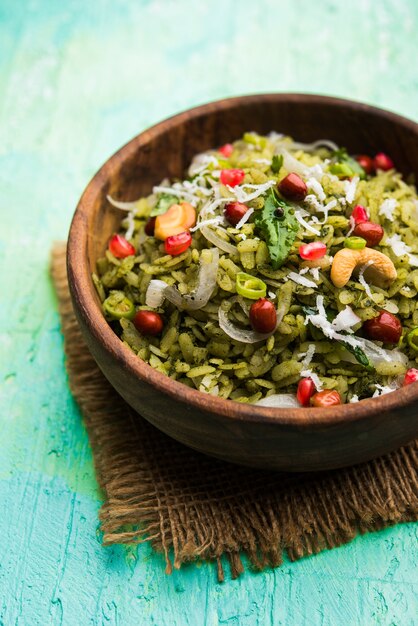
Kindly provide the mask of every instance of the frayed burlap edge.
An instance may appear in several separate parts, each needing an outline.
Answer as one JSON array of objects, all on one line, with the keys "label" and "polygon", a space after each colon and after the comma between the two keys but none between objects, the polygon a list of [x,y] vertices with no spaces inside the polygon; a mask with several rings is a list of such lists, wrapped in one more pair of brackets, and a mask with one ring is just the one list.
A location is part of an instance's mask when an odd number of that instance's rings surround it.
[{"label": "frayed burlap edge", "polygon": [[284,550],[292,560],[344,544],[360,533],[378,530],[397,523],[418,520],[418,442],[361,466],[316,475],[292,476],[237,467],[195,453],[160,433],[134,412],[116,393],[100,371],[83,341],[71,304],[65,266],[65,244],[57,243],[52,250],[51,271],[59,302],[70,388],[83,414],[91,443],[98,480],[106,497],[100,515],[104,544],[149,542],[165,555],[168,574],[172,567],[170,554],[177,569],[185,562],[200,559],[217,560],[219,581],[224,578],[221,556],[229,558],[232,576],[237,577],[244,569],[240,554],[246,553],[253,567],[260,569],[281,564]]}]

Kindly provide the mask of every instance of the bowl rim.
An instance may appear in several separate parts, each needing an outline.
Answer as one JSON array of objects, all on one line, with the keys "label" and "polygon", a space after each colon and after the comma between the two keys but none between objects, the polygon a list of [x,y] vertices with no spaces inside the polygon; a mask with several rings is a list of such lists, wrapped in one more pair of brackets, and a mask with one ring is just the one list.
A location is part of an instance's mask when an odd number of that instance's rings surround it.
[{"label": "bowl rim", "polygon": [[267,103],[287,102],[311,104],[327,104],[336,108],[347,109],[360,113],[365,112],[402,126],[414,134],[418,134],[418,124],[407,118],[387,110],[349,99],[305,93],[261,93],[233,97],[206,103],[171,116],[136,135],[111,156],[107,160],[88,183],[78,203],[70,226],[67,248],[67,270],[70,290],[79,307],[79,311],[89,331],[115,361],[121,369],[129,369],[132,373],[151,385],[157,393],[160,391],[193,407],[234,420],[270,424],[279,424],[297,428],[306,427],[315,429],[344,422],[357,422],[376,414],[398,410],[418,400],[418,385],[409,385],[383,396],[361,400],[357,403],[349,403],[327,408],[302,407],[298,408],[286,408],[264,407],[212,396],[191,388],[157,371],[134,354],[120,339],[108,324],[93,294],[95,290],[86,261],[88,234],[86,226],[88,212],[98,194],[102,193],[108,177],[113,173],[114,166],[134,154],[151,140],[163,134],[172,127],[215,111],[219,112],[261,100]]}]

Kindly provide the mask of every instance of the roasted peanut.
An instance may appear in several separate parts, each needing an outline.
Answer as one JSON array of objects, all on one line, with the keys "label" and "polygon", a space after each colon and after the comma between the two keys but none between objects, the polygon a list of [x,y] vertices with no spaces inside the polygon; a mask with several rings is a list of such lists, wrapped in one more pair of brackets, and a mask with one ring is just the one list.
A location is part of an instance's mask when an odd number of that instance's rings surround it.
[{"label": "roasted peanut", "polygon": [[365,266],[364,276],[366,280],[379,287],[384,288],[391,284],[396,279],[397,275],[396,269],[391,259],[379,251],[367,247],[359,250],[345,248],[338,251],[334,257],[331,270],[331,279],[334,285],[338,288],[344,287],[350,279],[352,274]]}]

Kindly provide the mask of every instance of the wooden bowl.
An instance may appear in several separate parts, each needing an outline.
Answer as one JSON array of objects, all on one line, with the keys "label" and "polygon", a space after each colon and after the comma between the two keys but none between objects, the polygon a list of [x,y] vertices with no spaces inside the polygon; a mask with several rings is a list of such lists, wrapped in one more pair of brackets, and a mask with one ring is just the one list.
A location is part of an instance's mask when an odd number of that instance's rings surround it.
[{"label": "wooden bowl", "polygon": [[332,139],[353,153],[374,154],[379,151],[387,152],[404,174],[418,173],[418,125],[392,113],[351,101],[301,94],[270,94],[234,98],[204,105],[175,116],[138,135],[109,159],[89,183],[77,207],[70,230],[68,246],[68,276],[75,311],[87,344],[103,373],[118,392],[134,409],[160,430],[188,446],[209,455],[243,465],[289,471],[307,471],[334,468],[362,462],[404,444],[418,435],[418,384],[413,384],[382,397],[325,409],[276,409],[251,406],[211,396],[189,388],[156,371],[143,362],[122,343],[106,322],[91,277],[97,258],[103,255],[110,235],[118,229],[122,214],[106,201],[106,194],[125,200],[132,200],[149,192],[164,177],[182,177],[193,155],[204,150],[234,140],[250,129],[265,134],[272,130],[292,135],[297,140],[307,142],[320,138]]}]

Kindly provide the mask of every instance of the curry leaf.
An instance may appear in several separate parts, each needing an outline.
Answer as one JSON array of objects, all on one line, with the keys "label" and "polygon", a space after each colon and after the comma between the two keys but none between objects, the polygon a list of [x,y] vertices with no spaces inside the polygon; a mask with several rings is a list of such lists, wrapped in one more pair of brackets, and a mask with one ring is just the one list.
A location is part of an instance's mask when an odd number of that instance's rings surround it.
[{"label": "curry leaf", "polygon": [[373,364],[372,364],[364,351],[358,346],[353,346],[345,342],[342,342],[344,346],[349,352],[353,354],[358,362],[369,370],[373,370],[374,368]]},{"label": "curry leaf", "polygon": [[[353,346],[347,342],[342,340],[338,340],[338,344],[339,343],[351,353],[352,353],[358,362],[370,371],[374,370],[374,366],[360,346]],[[302,309],[306,316],[312,315],[316,315],[317,313],[316,309],[308,306],[303,306]],[[311,332],[313,335],[317,335],[314,339],[318,340],[322,337],[325,336],[322,331],[311,326]],[[335,317],[334,312],[327,310],[327,319]]]}]

